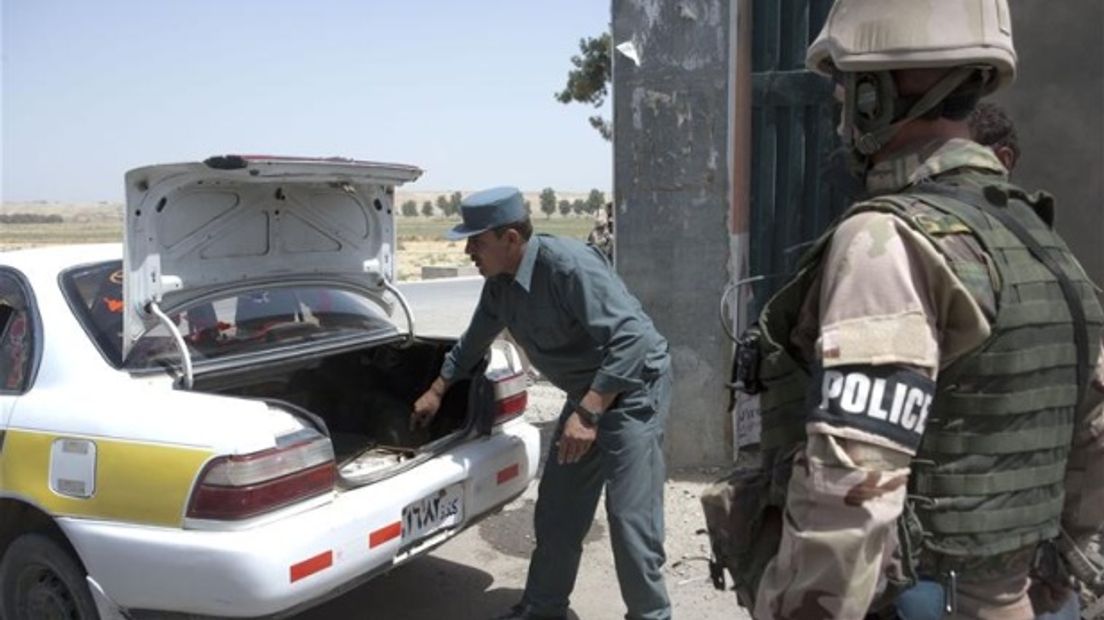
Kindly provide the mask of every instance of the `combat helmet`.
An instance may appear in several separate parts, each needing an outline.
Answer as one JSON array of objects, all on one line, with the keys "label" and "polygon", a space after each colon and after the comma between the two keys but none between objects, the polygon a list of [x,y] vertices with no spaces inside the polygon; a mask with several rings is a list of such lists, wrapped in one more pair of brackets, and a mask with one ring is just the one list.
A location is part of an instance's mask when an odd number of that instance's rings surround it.
[{"label": "combat helmet", "polygon": [[[978,99],[1010,84],[1015,78],[1017,57],[1012,43],[1011,19],[1007,0],[836,0],[818,37],[809,46],[805,63],[810,70],[834,78],[844,90],[842,137],[854,155],[864,160],[885,146],[903,124],[920,117],[964,119]],[[904,69],[948,69],[926,93],[910,96],[899,95],[891,71]]]}]

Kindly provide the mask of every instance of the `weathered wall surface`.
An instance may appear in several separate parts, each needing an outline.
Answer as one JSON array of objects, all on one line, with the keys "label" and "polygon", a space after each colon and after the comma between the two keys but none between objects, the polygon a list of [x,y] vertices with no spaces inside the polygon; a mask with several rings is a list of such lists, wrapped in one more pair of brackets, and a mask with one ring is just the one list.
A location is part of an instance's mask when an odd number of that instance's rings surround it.
[{"label": "weathered wall surface", "polygon": [[1046,2],[1039,0],[1010,0],[1013,22],[1013,35],[1019,58],[1019,74],[1015,85],[995,99],[1008,108],[1017,126],[1023,155],[1012,178],[1027,189],[1045,189],[1057,196],[1057,227],[1098,285],[1104,283],[1104,2],[1097,0],[1080,0],[1069,2]]},{"label": "weathered wall surface", "polygon": [[673,466],[721,462],[731,454],[725,386],[732,351],[719,323],[719,299],[728,280],[730,187],[729,139],[730,3],[723,0],[613,0],[613,41],[615,46],[613,71],[614,133],[615,254],[618,271],[670,342],[676,380],[673,405],[667,430],[669,463]]}]

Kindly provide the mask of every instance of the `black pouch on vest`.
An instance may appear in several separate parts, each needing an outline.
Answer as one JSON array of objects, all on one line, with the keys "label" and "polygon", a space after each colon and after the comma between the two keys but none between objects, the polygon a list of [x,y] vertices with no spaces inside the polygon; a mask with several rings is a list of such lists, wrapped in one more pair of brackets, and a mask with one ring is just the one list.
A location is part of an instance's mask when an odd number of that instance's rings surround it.
[{"label": "black pouch on vest", "polygon": [[749,609],[753,607],[760,579],[768,562],[777,555],[781,539],[785,492],[789,480],[796,448],[784,451],[772,450],[764,453],[754,449],[740,451],[740,460],[729,475],[717,481],[703,492],[701,499],[712,550],[710,571],[716,588],[724,589],[724,570],[731,576],[739,605]]}]

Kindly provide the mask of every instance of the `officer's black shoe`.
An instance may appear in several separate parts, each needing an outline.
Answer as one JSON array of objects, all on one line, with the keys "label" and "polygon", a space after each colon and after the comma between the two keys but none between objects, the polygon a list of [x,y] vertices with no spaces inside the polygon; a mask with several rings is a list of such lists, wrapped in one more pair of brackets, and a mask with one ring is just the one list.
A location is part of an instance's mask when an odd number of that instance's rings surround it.
[{"label": "officer's black shoe", "polygon": [[519,602],[513,606],[505,614],[493,617],[492,620],[566,620],[566,616],[550,616],[534,614],[527,611],[527,605],[523,602]]}]

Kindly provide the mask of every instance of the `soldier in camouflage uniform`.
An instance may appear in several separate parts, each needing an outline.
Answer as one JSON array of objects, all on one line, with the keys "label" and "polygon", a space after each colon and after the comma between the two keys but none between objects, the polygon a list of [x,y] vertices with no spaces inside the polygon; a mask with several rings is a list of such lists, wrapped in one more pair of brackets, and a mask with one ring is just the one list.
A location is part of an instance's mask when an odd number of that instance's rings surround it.
[{"label": "soldier in camouflage uniform", "polygon": [[[805,255],[794,278],[768,302],[756,326],[762,433],[756,466],[732,476],[722,502],[728,529],[715,537],[710,498],[703,498],[714,544],[736,579],[737,593],[756,618],[962,617],[967,618],[1032,618],[1035,614],[1026,592],[1037,549],[1065,533],[1082,544],[1100,527],[1104,514],[1101,482],[1083,473],[1104,470],[1104,419],[1100,392],[1084,389],[1097,358],[1095,338],[1104,319],[1089,280],[1052,228],[1053,204],[1047,195],[1029,195],[1008,183],[1006,169],[991,150],[971,141],[967,118],[979,98],[1013,81],[1016,61],[1006,0],[965,3],[942,0],[837,0],[807,59],[810,68],[836,79],[845,106],[840,132],[871,197],[853,206]],[[1064,603],[1068,592],[1054,585],[1052,603]]]},{"label": "soldier in camouflage uniform", "polygon": [[613,204],[608,202],[596,213],[594,226],[588,235],[587,242],[596,247],[612,262],[613,258],[613,237],[614,233],[613,214]]},{"label": "soldier in camouflage uniform", "polygon": [[1020,156],[1020,151],[1017,134],[1014,123],[1005,109],[997,104],[989,102],[981,102],[970,115],[968,120],[972,139],[976,142],[990,148],[1008,171],[1012,172]]}]

